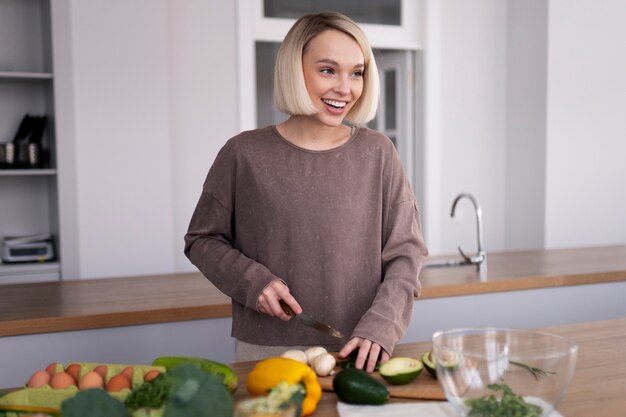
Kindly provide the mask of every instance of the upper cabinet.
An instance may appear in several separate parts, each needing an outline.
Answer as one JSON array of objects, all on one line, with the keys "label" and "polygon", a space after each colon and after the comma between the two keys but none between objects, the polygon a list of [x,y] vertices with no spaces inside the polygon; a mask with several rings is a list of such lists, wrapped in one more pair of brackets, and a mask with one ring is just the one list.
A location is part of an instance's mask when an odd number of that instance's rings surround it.
[{"label": "upper cabinet", "polygon": [[[50,0],[0,0],[0,249],[5,259],[4,241],[6,237],[34,235],[51,235],[55,249],[59,243],[55,122],[51,30]],[[56,280],[60,279],[60,264],[56,253],[53,261],[24,263],[0,263],[0,283]],[[38,251],[26,245],[14,254],[33,254],[36,258]]]}]

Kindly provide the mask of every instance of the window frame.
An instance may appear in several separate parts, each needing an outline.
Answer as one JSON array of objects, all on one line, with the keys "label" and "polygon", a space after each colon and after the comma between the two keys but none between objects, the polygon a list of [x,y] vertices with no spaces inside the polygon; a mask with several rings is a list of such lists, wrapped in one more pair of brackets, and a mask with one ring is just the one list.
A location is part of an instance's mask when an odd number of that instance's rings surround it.
[{"label": "window frame", "polygon": [[[295,23],[295,19],[283,18],[268,18],[263,15],[263,0],[236,0],[236,5],[238,41],[238,80],[239,126],[240,130],[248,130],[256,127],[256,94],[249,94],[256,91],[255,73],[249,69],[255,68],[255,42],[259,41],[274,42],[281,42],[291,26]],[[422,1],[410,0],[401,0],[402,13],[401,18],[401,25],[360,24],[367,36],[372,48],[418,51],[423,49],[421,23],[423,22],[424,6]]]}]

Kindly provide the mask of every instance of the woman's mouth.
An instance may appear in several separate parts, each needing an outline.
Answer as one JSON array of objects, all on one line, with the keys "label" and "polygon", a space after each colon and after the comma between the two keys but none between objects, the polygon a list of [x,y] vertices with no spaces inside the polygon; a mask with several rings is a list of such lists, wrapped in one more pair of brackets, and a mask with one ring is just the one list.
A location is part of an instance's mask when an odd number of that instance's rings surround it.
[{"label": "woman's mouth", "polygon": [[346,102],[333,100],[327,99],[322,99],[323,102],[332,107],[340,109],[340,108],[344,108],[347,104]]},{"label": "woman's mouth", "polygon": [[321,98],[322,102],[326,105],[326,107],[331,113],[336,114],[341,114],[348,103],[344,101],[342,101],[327,99]]}]

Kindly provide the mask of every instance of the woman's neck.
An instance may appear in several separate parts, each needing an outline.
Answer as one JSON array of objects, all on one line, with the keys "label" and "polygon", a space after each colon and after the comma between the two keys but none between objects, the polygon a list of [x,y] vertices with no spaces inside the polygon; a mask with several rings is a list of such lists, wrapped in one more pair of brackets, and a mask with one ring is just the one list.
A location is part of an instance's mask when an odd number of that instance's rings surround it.
[{"label": "woman's neck", "polygon": [[302,148],[319,151],[331,149],[340,146],[348,141],[352,134],[351,128],[345,125],[333,126],[323,125],[311,117],[307,116],[291,116],[288,120],[276,126],[279,133],[288,141]]}]

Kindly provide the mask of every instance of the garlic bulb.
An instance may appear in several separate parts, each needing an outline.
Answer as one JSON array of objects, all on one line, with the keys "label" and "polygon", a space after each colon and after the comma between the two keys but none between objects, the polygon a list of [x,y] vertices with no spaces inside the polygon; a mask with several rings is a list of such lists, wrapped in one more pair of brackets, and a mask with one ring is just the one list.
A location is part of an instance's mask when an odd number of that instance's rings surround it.
[{"label": "garlic bulb", "polygon": [[318,346],[314,346],[316,347],[311,347],[306,349],[304,352],[306,355],[308,363],[310,366],[315,358],[315,357],[320,356],[319,355],[327,353],[327,351],[324,347]]},{"label": "garlic bulb", "polygon": [[309,364],[308,363],[307,355],[303,351],[299,350],[287,350],[281,354],[281,357],[295,360],[301,362],[305,364]]},{"label": "garlic bulb", "polygon": [[336,360],[334,356],[328,353],[324,353],[315,357],[312,362],[311,366],[317,375],[322,377],[325,376],[332,375],[336,364]]}]

